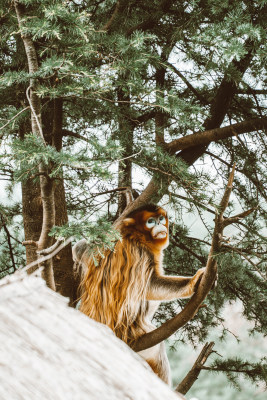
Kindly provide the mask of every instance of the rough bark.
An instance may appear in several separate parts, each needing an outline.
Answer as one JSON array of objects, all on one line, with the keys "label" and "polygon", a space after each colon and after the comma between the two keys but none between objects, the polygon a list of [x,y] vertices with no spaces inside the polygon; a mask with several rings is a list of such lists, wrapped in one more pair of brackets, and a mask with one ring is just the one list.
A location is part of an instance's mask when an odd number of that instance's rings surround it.
[{"label": "rough bark", "polygon": [[[71,243],[70,243],[60,251],[53,259],[54,277],[56,286],[56,290],[62,295],[70,298],[70,305],[73,306],[76,304],[78,296],[78,286],[79,282],[75,279],[73,270],[72,247]],[[64,183],[63,180],[57,180],[55,183],[55,208],[56,214],[55,221],[55,225],[60,226],[65,225],[68,221],[68,217],[66,204]]]},{"label": "rough bark", "polygon": [[213,129],[202,132],[197,132],[193,134],[182,137],[171,142],[166,145],[166,149],[171,153],[175,153],[177,151],[194,147],[195,146],[205,146],[211,143],[211,142],[215,142],[241,134],[248,133],[262,129],[267,129],[267,118],[254,118],[242,122],[220,128]]},{"label": "rough bark", "polygon": [[[43,213],[41,196],[40,189],[40,184],[35,183],[30,179],[22,183],[22,208],[24,231],[25,241],[34,240],[32,241],[37,242],[40,236],[43,217],[42,215]],[[36,246],[30,245],[26,245],[26,260],[27,264],[31,263],[37,259]],[[29,270],[29,273],[32,273],[36,268],[33,270]]]},{"label": "rough bark", "polygon": [[[45,166],[41,163],[39,164],[40,184],[40,189],[43,209],[42,218],[42,229],[37,244],[37,249],[41,250],[52,245],[52,238],[47,236],[55,222],[54,191],[53,182],[49,177],[49,172]],[[23,34],[23,20],[26,14],[24,6],[15,0],[14,4],[19,27],[21,32],[22,41],[23,41],[27,58],[29,72],[33,74],[38,71],[38,61],[35,46],[30,36]],[[32,133],[42,139],[44,145],[45,147],[45,142],[42,129],[41,110],[41,102],[34,89],[36,84],[35,79],[31,78],[30,81],[30,85],[26,92],[31,109],[31,121]],[[42,274],[47,284],[51,289],[55,289],[55,286],[53,272],[52,261],[49,260],[41,266],[43,267]]]},{"label": "rough bark", "polygon": [[[69,297],[71,306],[75,305],[77,298],[77,289],[78,284],[74,278],[73,269],[73,265],[71,243],[70,243],[53,258],[53,267],[56,290],[65,297]],[[57,151],[62,151],[62,141],[63,133],[62,135],[63,115],[63,101],[61,98],[57,98],[50,101],[43,113],[44,135],[47,143],[55,147]],[[63,171],[59,178],[55,180],[54,185],[55,211],[55,226],[61,226],[67,224],[68,220],[67,206],[66,201],[64,184]]]},{"label": "rough bark", "polygon": [[[118,88],[118,97],[119,119],[119,127],[120,139],[121,145],[123,149],[122,158],[127,157],[133,153],[133,135],[134,127],[129,119],[130,109],[130,95],[124,93],[122,88]],[[132,186],[132,160],[129,158],[119,162],[118,171],[118,187],[127,187],[131,192]],[[121,192],[118,196],[118,208],[117,215],[120,215],[127,206],[128,202],[127,201],[126,192]]]}]

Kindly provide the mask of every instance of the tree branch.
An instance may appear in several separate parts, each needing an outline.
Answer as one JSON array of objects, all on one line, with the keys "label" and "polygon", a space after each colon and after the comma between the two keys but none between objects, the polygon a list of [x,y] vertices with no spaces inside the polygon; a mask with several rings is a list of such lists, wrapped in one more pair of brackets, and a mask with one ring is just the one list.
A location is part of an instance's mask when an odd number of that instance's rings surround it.
[{"label": "tree branch", "polygon": [[[28,106],[26,107],[18,112],[18,113],[5,123],[4,125],[0,127],[0,131],[2,130],[8,125],[22,113],[30,108],[30,106]],[[0,135],[0,139],[2,139],[2,138],[4,134],[4,133]]]},{"label": "tree branch", "polygon": [[100,29],[106,31],[110,30],[111,26],[115,19],[118,14],[121,7],[121,2],[122,1],[118,0],[116,4],[115,9],[111,17],[107,23]]},{"label": "tree branch", "polygon": [[210,342],[210,343],[207,342],[199,355],[193,366],[181,383],[180,382],[174,391],[179,392],[183,394],[186,394],[198,378],[198,377],[200,373],[203,368],[204,364],[207,360],[210,355],[213,351],[214,342]]},{"label": "tree branch", "polygon": [[74,137],[88,142],[89,140],[81,135],[75,132],[71,131],[67,129],[62,129],[62,136],[65,136]]},{"label": "tree branch", "polygon": [[206,100],[192,85],[184,76],[178,69],[169,62],[165,62],[165,63],[174,73],[180,77],[182,81],[183,81],[193,94],[194,94],[201,104],[206,105],[210,104]]},{"label": "tree branch", "polygon": [[[43,256],[38,258],[38,260],[34,261],[27,265],[22,269],[18,271],[18,273],[21,271],[26,271],[30,270],[37,265],[51,259],[59,252],[70,243],[74,240],[74,237],[72,236],[67,239],[61,244],[56,247],[52,252],[47,255]],[[51,250],[52,246],[47,250]]]},{"label": "tree branch", "polygon": [[11,236],[4,220],[4,218],[1,214],[2,225],[6,234],[7,238],[7,240],[9,251],[10,256],[13,268],[14,268],[14,272],[16,270],[16,266],[14,258],[12,245],[11,240]]},{"label": "tree branch", "polygon": [[138,352],[154,346],[158,344],[169,337],[188,322],[188,321],[194,317],[202,303],[213,286],[217,273],[217,256],[221,247],[221,241],[223,237],[224,221],[223,215],[228,204],[230,195],[232,190],[232,186],[234,175],[235,166],[234,166],[231,173],[219,207],[219,212],[216,216],[215,220],[215,224],[210,252],[208,258],[205,271],[202,278],[197,291],[189,301],[183,310],[173,318],[169,320],[159,327],[151,332],[145,334],[139,338],[133,343],[132,348]]},{"label": "tree branch", "polygon": [[190,135],[174,140],[166,145],[166,149],[172,154],[178,151],[190,148],[196,146],[202,146],[214,142],[241,134],[252,132],[258,130],[267,128],[267,118],[254,118],[256,119],[251,119],[238,123],[220,128],[213,129],[202,132],[197,132]]},{"label": "tree branch", "polygon": [[172,5],[173,1],[169,0],[162,0],[159,5],[157,9],[152,13],[151,13],[149,17],[142,22],[134,26],[127,31],[126,36],[130,36],[131,34],[137,30],[144,31],[152,28],[159,22],[160,18],[168,12]]},{"label": "tree branch", "polygon": [[169,241],[175,246],[179,247],[181,249],[186,251],[192,255],[201,262],[201,264],[205,265],[206,263],[206,258],[202,256],[201,256],[196,253],[189,247],[184,244],[185,243],[178,242],[178,240],[176,236],[174,236],[174,238]]}]

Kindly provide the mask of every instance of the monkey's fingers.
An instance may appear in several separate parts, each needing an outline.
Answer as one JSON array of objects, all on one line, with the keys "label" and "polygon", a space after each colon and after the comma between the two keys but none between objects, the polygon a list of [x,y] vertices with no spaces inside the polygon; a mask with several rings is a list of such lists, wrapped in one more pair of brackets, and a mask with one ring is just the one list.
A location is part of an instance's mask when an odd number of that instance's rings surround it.
[{"label": "monkey's fingers", "polygon": [[196,292],[198,288],[204,273],[205,269],[206,268],[202,268],[200,269],[199,269],[193,278],[195,280],[194,285],[194,292]]}]

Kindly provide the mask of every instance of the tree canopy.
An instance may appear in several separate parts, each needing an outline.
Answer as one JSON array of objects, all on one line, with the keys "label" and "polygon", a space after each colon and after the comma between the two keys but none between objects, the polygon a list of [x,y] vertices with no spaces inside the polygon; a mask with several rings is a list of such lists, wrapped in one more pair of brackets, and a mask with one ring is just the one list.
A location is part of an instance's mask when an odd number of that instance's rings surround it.
[{"label": "tree canopy", "polygon": [[[35,260],[60,237],[86,238],[93,250],[113,246],[112,236],[118,237],[113,224],[122,214],[128,204],[128,211],[148,202],[159,203],[168,210],[171,218],[171,243],[165,257],[166,272],[181,275],[191,275],[201,266],[205,266],[213,233],[214,217],[219,211],[220,200],[234,162],[236,166],[232,195],[225,217],[253,210],[245,219],[236,218],[218,253],[219,278],[218,285],[193,320],[178,331],[179,339],[194,342],[205,339],[211,327],[222,326],[221,310],[228,301],[242,301],[244,316],[254,323],[253,331],[266,332],[266,130],[267,126],[265,73],[266,59],[266,0],[208,0],[182,1],[160,0],[147,1],[127,0],[67,1],[49,0],[0,0],[0,72],[0,136],[1,144],[0,173],[11,198],[16,183],[21,182],[22,199],[0,203],[1,277]],[[70,244],[53,258],[45,261],[44,277],[49,285],[76,303],[78,283],[73,273]],[[251,366],[243,360],[226,360],[221,369],[242,370],[255,381],[266,378],[266,371],[259,360]],[[177,307],[184,307],[184,301],[163,305],[157,317],[159,323],[176,314]],[[193,217],[199,221],[196,230],[189,228]]]}]

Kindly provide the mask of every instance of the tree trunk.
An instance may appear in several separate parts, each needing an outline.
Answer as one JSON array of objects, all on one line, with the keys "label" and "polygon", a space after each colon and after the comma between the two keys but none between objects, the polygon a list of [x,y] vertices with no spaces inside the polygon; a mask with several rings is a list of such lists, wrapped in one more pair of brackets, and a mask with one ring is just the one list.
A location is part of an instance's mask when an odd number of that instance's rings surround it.
[{"label": "tree trunk", "polygon": [[[23,217],[24,231],[25,241],[32,240],[35,242],[37,242],[40,236],[42,226],[43,214],[41,195],[39,183],[35,183],[31,180],[27,180],[26,182],[22,182],[22,213]],[[37,259],[36,247],[31,245],[26,245],[26,263],[28,264]],[[32,273],[37,267],[32,267],[34,268],[28,270],[28,273]]]},{"label": "tree trunk", "polygon": [[[120,87],[118,90],[118,106],[120,114],[119,117],[119,124],[120,142],[123,149],[122,157],[129,157],[133,152],[133,136],[134,126],[129,119],[130,109],[130,96],[124,93]],[[119,162],[118,171],[118,187],[127,187],[130,191],[132,188],[132,160],[129,158]],[[127,198],[124,191],[123,193],[119,193],[118,200],[118,207],[117,216],[119,216],[127,206]]]}]

